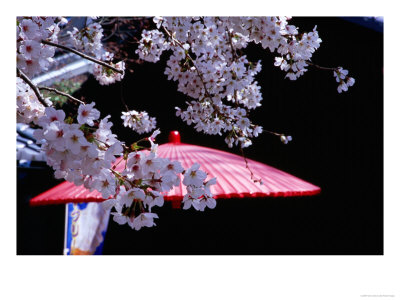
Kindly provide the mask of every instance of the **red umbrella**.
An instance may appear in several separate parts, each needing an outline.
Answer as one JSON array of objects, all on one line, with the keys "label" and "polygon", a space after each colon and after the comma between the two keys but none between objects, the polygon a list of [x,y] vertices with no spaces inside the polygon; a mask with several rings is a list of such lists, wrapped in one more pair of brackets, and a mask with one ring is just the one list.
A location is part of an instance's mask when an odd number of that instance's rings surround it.
[{"label": "red umbrella", "polygon": [[[209,178],[217,177],[217,184],[210,187],[215,198],[237,198],[260,197],[279,197],[313,195],[320,193],[320,188],[285,172],[259,162],[248,159],[248,165],[255,175],[262,179],[263,184],[255,183],[251,178],[249,169],[247,169],[243,157],[223,151],[205,147],[181,143],[179,132],[175,131],[170,133],[169,142],[158,147],[158,155],[161,157],[180,161],[182,165],[185,169],[189,168],[193,163],[197,162],[201,165],[201,169],[209,174]],[[88,202],[101,202],[104,200],[99,192],[95,191],[91,192],[82,186],[75,186],[73,183],[65,182],[31,199],[30,202],[31,206],[52,204]],[[173,208],[179,208],[186,190],[181,182],[180,186],[176,187],[165,196],[164,199],[172,202]],[[124,163],[117,164],[116,170],[122,171]]]}]

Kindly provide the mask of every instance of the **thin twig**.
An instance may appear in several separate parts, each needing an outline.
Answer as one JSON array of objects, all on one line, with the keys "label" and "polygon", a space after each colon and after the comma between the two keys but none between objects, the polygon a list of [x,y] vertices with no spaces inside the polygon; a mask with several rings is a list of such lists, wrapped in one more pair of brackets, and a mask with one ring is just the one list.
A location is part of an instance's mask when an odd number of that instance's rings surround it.
[{"label": "thin twig", "polygon": [[248,164],[248,161],[245,155],[242,147],[240,147],[240,151],[245,162],[246,166],[246,167],[249,171],[251,176],[251,178],[255,183],[258,182],[261,184],[262,184],[262,180],[261,178],[257,179],[256,180],[253,172],[250,168]]},{"label": "thin twig", "polygon": [[[116,22],[116,18],[110,18],[111,20],[109,21],[105,19],[107,18],[105,18],[101,20],[100,24],[103,25],[110,25],[115,23]],[[103,21],[104,20],[106,21]]]},{"label": "thin twig", "polygon": [[55,47],[71,52],[84,58],[91,61],[110,69],[114,71],[123,75],[124,73],[124,71],[116,68],[100,60],[94,58],[76,50],[69,47],[51,42],[50,41],[42,40],[42,43],[48,45]]},{"label": "thin twig", "polygon": [[337,67],[335,68],[326,67],[320,66],[308,61],[306,61],[307,64],[314,67],[318,69],[332,71],[336,71],[338,68]]},{"label": "thin twig", "polygon": [[84,102],[68,94],[58,90],[57,89],[43,86],[38,86],[38,89],[41,90],[45,90],[56,93],[57,94],[64,96],[73,101],[80,102],[78,103],[85,104]]},{"label": "thin twig", "polygon": [[263,133],[264,132],[274,135],[278,136],[282,136],[282,134],[281,134],[267,130],[263,129]]},{"label": "thin twig", "polygon": [[117,31],[118,26],[116,23],[111,31],[111,34],[108,36],[102,39],[102,42],[104,42],[108,40],[113,36],[114,36]]},{"label": "thin twig", "polygon": [[40,93],[37,87],[19,68],[17,68],[17,76],[19,77],[25,82],[29,85],[34,92],[37,98],[43,106],[48,107],[50,106],[45,102],[45,101],[43,97]]},{"label": "thin twig", "polygon": [[121,81],[120,84],[120,99],[122,103],[125,107],[126,111],[128,112],[130,111],[125,101],[124,102],[123,91],[123,81]]}]

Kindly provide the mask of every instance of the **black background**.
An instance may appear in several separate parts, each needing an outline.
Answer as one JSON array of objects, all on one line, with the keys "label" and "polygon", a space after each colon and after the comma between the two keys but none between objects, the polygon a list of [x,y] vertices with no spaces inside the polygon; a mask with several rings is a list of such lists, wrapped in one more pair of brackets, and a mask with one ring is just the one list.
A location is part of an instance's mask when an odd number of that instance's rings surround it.
[{"label": "black background", "polygon": [[[121,226],[110,220],[103,253],[108,254],[377,254],[383,254],[383,34],[338,18],[325,17],[295,18],[290,22],[304,31],[311,31],[316,24],[323,43],[312,58],[314,63],[327,67],[343,66],[357,80],[347,93],[337,94],[333,72],[311,69],[297,81],[284,80],[285,74],[273,65],[274,56],[259,46],[249,46],[246,52],[250,60],[262,60],[263,69],[257,77],[263,96],[262,106],[251,114],[251,120],[269,130],[292,135],[294,140],[287,145],[282,144],[276,136],[264,134],[254,140],[253,146],[244,150],[248,157],[278,168],[321,187],[322,193],[318,196],[304,197],[219,200],[216,209],[203,212],[173,210],[168,203],[162,208],[154,210],[160,217],[155,228],[145,228],[137,232],[127,226]],[[183,142],[239,153],[237,149],[228,149],[222,137],[199,134],[175,116],[175,106],[183,107],[187,98],[176,90],[176,83],[167,80],[164,70],[167,56],[163,54],[161,62],[136,65],[132,74],[127,74],[123,82],[108,87],[100,86],[91,77],[76,95],[95,100],[103,116],[111,113],[115,131],[121,139],[131,143],[139,137],[121,125],[120,112],[124,108],[120,100],[121,93],[131,110],[145,110],[157,118],[157,126],[163,131],[158,138],[159,143],[167,142],[169,130],[180,130]],[[57,183],[48,170],[18,171],[17,254],[62,254],[64,226],[64,206],[28,207],[27,200]]]}]

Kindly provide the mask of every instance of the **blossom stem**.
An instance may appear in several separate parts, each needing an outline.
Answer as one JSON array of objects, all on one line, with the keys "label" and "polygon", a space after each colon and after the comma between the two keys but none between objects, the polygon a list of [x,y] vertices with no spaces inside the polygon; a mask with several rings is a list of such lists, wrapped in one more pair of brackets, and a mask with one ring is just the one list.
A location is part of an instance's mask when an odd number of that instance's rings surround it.
[{"label": "blossom stem", "polygon": [[77,55],[81,56],[81,57],[96,63],[112,70],[123,75],[124,73],[124,71],[116,68],[100,60],[94,58],[76,50],[69,47],[51,42],[50,41],[42,40],[41,42],[44,44],[59,48],[73,53]]},{"label": "blossom stem", "polygon": [[263,129],[263,133],[264,132],[274,135],[278,136],[282,136],[282,134],[281,134],[267,130]]},{"label": "blossom stem", "polygon": [[66,97],[70,100],[78,102],[81,104],[85,104],[84,102],[68,94],[58,90],[57,89],[43,86],[38,86],[38,89],[41,90],[46,90]]},{"label": "blossom stem", "polygon": [[25,82],[29,85],[35,94],[37,98],[42,105],[46,107],[50,107],[49,106],[45,101],[43,97],[40,93],[37,87],[19,68],[17,68],[17,76],[19,77]]}]

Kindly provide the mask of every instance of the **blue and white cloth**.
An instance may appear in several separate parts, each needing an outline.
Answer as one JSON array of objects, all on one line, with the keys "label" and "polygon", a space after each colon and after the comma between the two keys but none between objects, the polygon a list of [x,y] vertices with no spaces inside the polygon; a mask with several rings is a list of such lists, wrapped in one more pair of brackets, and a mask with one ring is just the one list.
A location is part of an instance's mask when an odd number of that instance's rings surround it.
[{"label": "blue and white cloth", "polygon": [[64,253],[66,255],[98,255],[102,254],[102,251],[110,214],[110,210],[104,210],[100,203],[69,203],[66,207],[67,211],[66,220],[66,229]]}]

